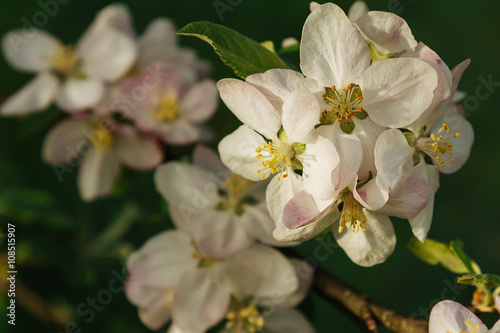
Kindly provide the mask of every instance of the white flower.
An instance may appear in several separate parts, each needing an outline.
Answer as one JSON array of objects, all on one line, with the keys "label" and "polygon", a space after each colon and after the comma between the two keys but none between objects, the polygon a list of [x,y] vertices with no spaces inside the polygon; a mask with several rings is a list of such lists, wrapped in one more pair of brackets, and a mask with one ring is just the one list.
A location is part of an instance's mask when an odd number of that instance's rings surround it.
[{"label": "white flower", "polygon": [[131,38],[114,27],[108,19],[113,16],[110,11],[116,10],[107,8],[101,12],[75,45],[65,45],[53,36],[41,30],[34,30],[28,33],[21,30],[15,30],[4,35],[2,48],[6,59],[12,66],[19,70],[37,74],[37,76],[17,93],[6,100],[1,107],[1,113],[5,115],[19,115],[42,110],[49,106],[54,100],[59,107],[70,112],[95,106],[103,96],[105,83],[115,81],[125,74],[132,66],[136,58],[137,48],[135,43]]},{"label": "white flower", "polygon": [[459,303],[448,300],[437,303],[432,309],[429,320],[429,333],[500,333],[500,320],[489,330],[479,318],[464,306]]},{"label": "white flower", "polygon": [[122,165],[138,170],[151,170],[161,162],[163,158],[161,147],[153,140],[142,137],[131,127],[127,125],[120,125],[96,119],[68,119],[60,122],[48,133],[43,144],[43,159],[48,163],[53,164],[58,177],[62,177],[67,172],[72,172],[73,168],[79,166],[78,183],[80,194],[83,200],[88,201],[108,195],[111,191]]},{"label": "white flower", "polygon": [[171,332],[201,333],[217,323],[225,317],[232,296],[238,299],[251,297],[262,299],[278,293],[284,297],[295,292],[299,285],[292,264],[278,251],[260,244],[255,244],[243,250],[233,257],[222,261],[217,261],[208,257],[195,246],[189,234],[183,231],[177,230],[164,232],[148,240],[144,246],[130,256],[126,264],[131,276],[126,284],[126,294],[130,301],[139,307],[139,315],[144,324],[153,329],[159,329],[172,318],[173,323]]},{"label": "white flower", "polygon": [[216,153],[203,146],[197,146],[193,154],[193,165],[176,162],[169,162],[157,168],[155,175],[155,182],[157,188],[169,204],[169,211],[172,219],[178,228],[192,233],[198,248],[213,259],[220,259],[231,257],[257,240],[270,245],[286,245],[275,240],[272,236],[274,224],[268,212],[264,197],[266,184],[251,182],[229,171],[221,162]]},{"label": "white flower", "polygon": [[437,85],[437,75],[435,70],[425,62],[419,59],[401,58],[388,59],[371,63],[370,50],[363,36],[338,6],[330,3],[321,6],[310,14],[303,28],[300,51],[301,68],[304,75],[317,81],[324,88],[324,103],[320,108],[337,120],[345,132],[349,133],[356,124],[354,117],[366,117],[366,113],[379,126],[395,128],[409,125],[419,117],[432,102],[433,92]]},{"label": "white flower", "polygon": [[356,22],[356,21],[367,13],[368,13],[368,8],[367,4],[363,1],[357,1],[353,3],[349,9],[348,14],[348,16],[351,21],[352,22]]}]

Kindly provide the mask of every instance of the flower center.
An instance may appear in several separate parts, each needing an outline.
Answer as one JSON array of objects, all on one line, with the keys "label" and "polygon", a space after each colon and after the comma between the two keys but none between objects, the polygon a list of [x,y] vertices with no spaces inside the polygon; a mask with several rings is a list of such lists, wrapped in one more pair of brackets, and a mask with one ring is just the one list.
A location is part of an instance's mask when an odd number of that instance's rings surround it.
[{"label": "flower center", "polygon": [[343,202],[343,206],[340,219],[339,229],[339,233],[343,233],[342,232],[346,226],[352,228],[354,233],[358,233],[359,229],[366,230],[366,224],[367,220],[365,215],[363,212],[361,204],[353,197],[352,192],[349,191],[343,194],[342,198]]},{"label": "flower center", "polygon": [[176,119],[179,115],[179,108],[176,97],[172,94],[168,93],[163,95],[154,111],[154,118],[159,121],[166,122],[171,122]]},{"label": "flower center", "polygon": [[305,150],[305,144],[297,143],[290,145],[286,142],[279,141],[277,142],[270,142],[258,147],[256,150],[256,158],[259,159],[264,169],[257,169],[257,174],[261,174],[263,180],[270,174],[278,174],[278,180],[280,180],[288,177],[289,173],[293,166],[296,170],[302,168],[301,162],[295,156],[302,154]]},{"label": "flower center", "polygon": [[226,316],[227,321],[226,325],[226,329],[232,330],[232,332],[239,333],[251,333],[260,332],[263,330],[265,322],[263,316],[255,305],[251,304],[249,306],[229,311]]},{"label": "flower center", "polygon": [[91,144],[95,147],[94,148],[102,150],[106,150],[110,148],[114,142],[114,136],[112,132],[107,129],[103,127],[96,129],[94,133],[90,139]]},{"label": "flower center", "polygon": [[244,201],[247,187],[253,182],[245,179],[239,175],[230,173],[227,173],[226,179],[219,184],[222,191],[222,202],[219,204],[218,209],[223,210],[230,209],[234,209],[238,213],[242,213],[242,208],[241,206]]},{"label": "flower center", "polygon": [[460,133],[449,134],[451,131],[447,124],[443,122],[443,126],[435,133],[433,133],[428,137],[422,138],[418,138],[415,143],[415,148],[423,152],[432,158],[436,160],[441,168],[445,166],[445,160],[449,160],[452,164],[456,162],[453,158],[453,145],[447,140],[460,137]]},{"label": "flower center", "polygon": [[200,253],[196,247],[194,240],[192,240],[191,243],[193,245],[194,249],[191,255],[192,258],[198,262],[197,267],[197,268],[202,269],[208,268],[212,266],[218,262],[216,260],[209,257],[207,257]]},{"label": "flower center", "polygon": [[56,72],[63,75],[68,75],[72,73],[79,59],[78,55],[75,51],[73,45],[68,45],[64,46],[59,44],[54,45],[55,49],[54,55],[49,61],[52,69]]},{"label": "flower center", "polygon": [[350,83],[346,88],[342,88],[339,92],[334,85],[330,88],[325,88],[325,92],[322,96],[327,107],[322,113],[321,122],[323,124],[332,124],[336,121],[339,123],[343,131],[349,134],[354,130],[354,124],[351,118],[354,116],[360,119],[364,119],[368,116],[363,107],[359,105],[363,100],[361,88],[356,83]]}]

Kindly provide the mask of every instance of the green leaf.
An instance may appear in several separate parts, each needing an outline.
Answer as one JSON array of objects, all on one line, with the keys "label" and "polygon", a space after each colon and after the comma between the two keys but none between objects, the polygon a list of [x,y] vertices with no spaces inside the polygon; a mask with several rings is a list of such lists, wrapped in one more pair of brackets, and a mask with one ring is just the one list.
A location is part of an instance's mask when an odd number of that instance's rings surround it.
[{"label": "green leaf", "polygon": [[276,53],[281,54],[285,54],[299,52],[300,50],[300,44],[297,44],[282,48]]},{"label": "green leaf", "polygon": [[[461,273],[469,273],[471,268],[475,272],[481,272],[477,264],[469,259],[470,267],[467,267],[462,259],[458,256],[456,251],[452,250],[451,247],[443,243],[430,239],[426,239],[424,243],[421,243],[416,237],[412,237],[409,242],[408,245],[409,250],[419,259],[431,265],[441,265],[452,272],[460,274]],[[456,248],[459,244],[455,241],[453,243]]]},{"label": "green leaf", "polygon": [[469,273],[473,274],[476,273],[473,268],[472,265],[472,261],[457,242],[451,240],[450,245],[450,249],[455,252],[455,253],[462,262],[467,269]]},{"label": "green leaf", "polygon": [[482,285],[489,290],[494,288],[500,286],[500,276],[492,274],[469,274],[458,277],[458,281],[459,283],[467,285],[473,285],[475,286]]},{"label": "green leaf", "polygon": [[236,75],[244,79],[252,74],[261,73],[274,68],[289,68],[283,60],[275,53],[271,51],[257,42],[227,27],[209,22],[195,22],[189,24],[178,31],[179,35],[193,36],[202,39],[211,45],[224,63],[233,69]]}]

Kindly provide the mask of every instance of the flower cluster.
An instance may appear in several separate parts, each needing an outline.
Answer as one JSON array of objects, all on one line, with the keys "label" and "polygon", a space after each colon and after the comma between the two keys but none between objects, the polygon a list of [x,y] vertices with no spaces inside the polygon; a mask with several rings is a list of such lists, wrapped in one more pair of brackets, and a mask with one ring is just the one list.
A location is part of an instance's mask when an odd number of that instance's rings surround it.
[{"label": "flower cluster", "polygon": [[473,131],[456,102],[462,95],[456,91],[462,74],[469,63],[469,59],[450,70],[437,54],[424,44],[415,40],[406,22],[393,13],[369,11],[358,3],[348,16],[336,4],[312,5],[312,12],[305,22],[300,43],[300,66],[302,73],[285,69],[271,69],[264,73],[251,75],[244,80],[224,79],[217,83],[222,100],[243,124],[219,143],[219,150],[222,161],[233,172],[253,181],[271,179],[266,191],[267,206],[275,224],[274,237],[281,241],[305,241],[330,228],[338,243],[352,260],[361,266],[370,266],[384,261],[394,250],[396,239],[390,216],[408,219],[416,237],[422,241],[426,238],[432,219],[434,195],[439,185],[439,172],[450,173],[460,168],[468,157],[473,139]]},{"label": "flower cluster", "polygon": [[43,145],[43,157],[46,162],[52,164],[59,179],[79,164],[78,184],[82,199],[89,200],[108,195],[112,189],[122,165],[138,170],[151,170],[163,161],[162,143],[179,145],[190,144],[207,137],[211,133],[202,124],[210,118],[218,107],[218,97],[215,82],[205,78],[209,71],[208,64],[197,59],[193,51],[178,47],[175,27],[169,19],[159,18],[150,23],[143,34],[138,36],[134,30],[130,13],[126,5],[114,4],[103,9],[75,45],[71,44],[66,45],[51,35],[41,30],[30,31],[18,30],[7,33],[3,39],[3,51],[6,59],[15,69],[36,74],[35,78],[1,105],[0,113],[5,116],[18,116],[44,110],[53,102],[68,114],[68,118],[55,125],[48,135]]}]

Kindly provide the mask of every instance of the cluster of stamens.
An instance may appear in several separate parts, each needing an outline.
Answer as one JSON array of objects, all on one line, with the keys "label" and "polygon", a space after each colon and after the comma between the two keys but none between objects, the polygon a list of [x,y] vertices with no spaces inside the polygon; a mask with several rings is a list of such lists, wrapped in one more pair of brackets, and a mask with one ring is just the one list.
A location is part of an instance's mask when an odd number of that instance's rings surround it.
[{"label": "cluster of stamens", "polygon": [[339,227],[339,233],[343,233],[342,232],[346,226],[352,228],[354,233],[358,233],[359,229],[366,230],[366,226],[367,218],[363,212],[361,204],[353,198],[352,192],[349,191],[343,194],[343,206],[341,214],[340,222]]},{"label": "cluster of stamens", "polygon": [[79,58],[72,45],[68,45],[64,46],[59,44],[54,45],[55,50],[54,55],[49,61],[52,69],[59,74],[68,75],[72,73],[77,63]]},{"label": "cluster of stamens", "polygon": [[436,160],[441,168],[445,166],[445,162],[444,158],[445,156],[449,159],[451,163],[455,163],[455,160],[453,158],[453,144],[447,141],[451,139],[460,137],[460,133],[457,132],[450,135],[451,131],[449,127],[445,122],[443,125],[437,132],[432,134],[426,138],[421,138],[417,139],[416,144],[416,148],[425,153]]},{"label": "cluster of stamens", "polygon": [[171,94],[164,94],[161,98],[154,111],[154,118],[159,121],[171,122],[177,118],[179,114],[179,107],[177,102],[177,98]]},{"label": "cluster of stamens", "polygon": [[114,135],[112,132],[104,127],[98,127],[89,139],[94,148],[98,149],[105,150],[112,146],[115,140]]},{"label": "cluster of stamens", "polygon": [[229,329],[236,333],[253,333],[262,331],[264,327],[265,322],[263,316],[255,305],[252,304],[247,307],[229,311],[226,316],[227,321],[226,325],[226,329]]},{"label": "cluster of stamens", "polygon": [[283,179],[288,177],[288,170],[291,166],[291,161],[295,156],[295,150],[290,146],[284,143],[274,144],[270,142],[258,147],[256,150],[257,155],[256,158],[259,159],[264,169],[257,169],[257,174],[261,174],[262,179],[265,179],[267,174],[281,174],[276,178],[280,181],[283,177]]},{"label": "cluster of stamens", "polygon": [[196,245],[194,240],[191,240],[191,245],[195,248],[192,253],[191,256],[194,260],[198,261],[197,268],[201,269],[210,267],[217,262],[213,259],[209,257],[207,257],[202,254],[196,249]]},{"label": "cluster of stamens", "polygon": [[[469,331],[468,329],[467,331],[459,330],[458,333],[479,333],[480,327],[481,327],[479,324],[473,325],[467,320],[465,320],[464,323],[467,328],[471,330]],[[453,333],[455,332],[448,331],[445,333]]]},{"label": "cluster of stamens", "polygon": [[233,174],[228,173],[225,180],[219,183],[220,187],[225,193],[223,200],[224,207],[231,208],[237,211],[240,209],[240,206],[244,199],[247,187],[253,182],[245,179],[239,175]]},{"label": "cluster of stamens", "polygon": [[342,88],[339,92],[334,85],[331,89],[327,88],[327,92],[322,95],[324,102],[332,107],[330,110],[326,109],[323,111],[323,115],[327,116],[329,111],[335,114],[338,122],[341,124],[344,120],[347,125],[351,125],[351,118],[358,112],[364,112],[363,107],[358,106],[364,98],[361,96],[359,86],[354,83],[350,83],[346,88]]}]

